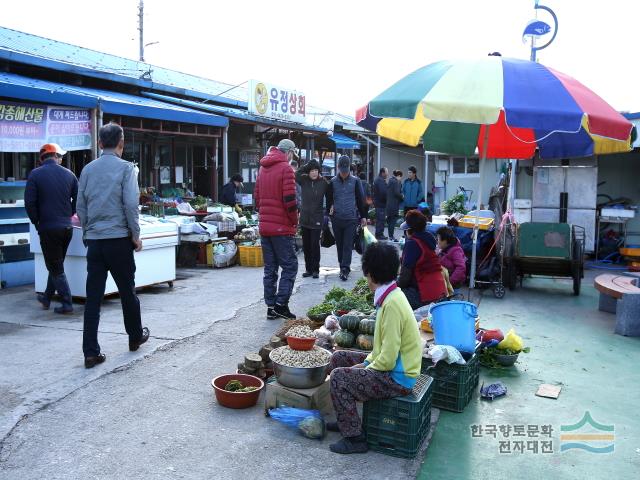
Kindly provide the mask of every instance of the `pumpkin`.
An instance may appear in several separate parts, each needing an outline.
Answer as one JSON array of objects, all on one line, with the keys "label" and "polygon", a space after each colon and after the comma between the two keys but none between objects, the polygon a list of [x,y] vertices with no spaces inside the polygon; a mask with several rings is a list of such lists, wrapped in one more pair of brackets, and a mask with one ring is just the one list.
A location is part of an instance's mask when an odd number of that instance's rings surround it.
[{"label": "pumpkin", "polygon": [[359,334],[356,340],[356,344],[359,349],[364,350],[372,350],[373,348],[373,342],[374,338],[373,335],[361,334]]},{"label": "pumpkin", "polygon": [[341,328],[347,330],[353,331],[357,331],[360,322],[360,318],[356,315],[349,314],[345,314],[340,317],[339,323]]},{"label": "pumpkin", "polygon": [[355,335],[347,330],[340,330],[335,334],[334,339],[335,343],[339,346],[345,348],[349,348],[353,347],[355,340]]},{"label": "pumpkin", "polygon": [[362,320],[361,320],[359,324],[359,329],[360,333],[368,335],[374,335],[376,320],[374,319],[366,318]]}]

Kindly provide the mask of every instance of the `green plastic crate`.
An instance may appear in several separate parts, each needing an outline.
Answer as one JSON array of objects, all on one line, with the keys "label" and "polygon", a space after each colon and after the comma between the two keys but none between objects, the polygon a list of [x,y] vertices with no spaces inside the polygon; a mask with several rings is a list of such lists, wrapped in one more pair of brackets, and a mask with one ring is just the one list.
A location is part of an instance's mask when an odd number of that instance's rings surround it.
[{"label": "green plastic crate", "polygon": [[370,449],[393,456],[405,458],[413,458],[417,453],[430,428],[433,379],[426,375],[420,375],[411,394],[407,396],[383,400],[370,400],[364,403],[363,410],[363,426]]},{"label": "green plastic crate", "polygon": [[430,375],[434,381],[432,402],[434,407],[455,412],[462,412],[471,399],[475,390],[479,382],[479,375],[480,365],[478,355],[474,354],[462,353],[467,363],[463,365],[457,364],[448,364],[442,360],[434,368],[431,359],[423,358],[422,363],[421,373]]}]

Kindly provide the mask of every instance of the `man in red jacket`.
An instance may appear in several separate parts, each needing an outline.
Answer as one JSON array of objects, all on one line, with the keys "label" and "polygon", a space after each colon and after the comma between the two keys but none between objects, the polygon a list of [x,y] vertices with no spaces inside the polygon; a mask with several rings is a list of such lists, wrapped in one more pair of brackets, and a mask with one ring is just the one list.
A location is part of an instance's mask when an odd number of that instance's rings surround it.
[{"label": "man in red jacket", "polygon": [[[289,162],[297,156],[295,143],[288,139],[282,139],[276,147],[271,147],[266,155],[259,161],[261,165],[254,190],[256,206],[260,220],[259,224],[264,264],[264,294],[268,319],[282,318],[287,319],[296,319],[295,315],[290,312],[288,304],[293,288],[298,269],[298,261],[295,251],[295,235],[298,223],[298,208],[296,194],[295,174]],[[281,267],[282,271],[278,285],[278,272]]]}]

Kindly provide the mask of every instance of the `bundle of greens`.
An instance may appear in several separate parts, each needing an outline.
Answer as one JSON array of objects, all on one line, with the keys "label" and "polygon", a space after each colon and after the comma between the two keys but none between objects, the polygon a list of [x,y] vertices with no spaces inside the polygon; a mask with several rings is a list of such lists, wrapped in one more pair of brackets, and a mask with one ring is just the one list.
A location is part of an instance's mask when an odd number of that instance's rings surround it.
[{"label": "bundle of greens", "polygon": [[348,292],[344,289],[340,287],[334,286],[326,295],[324,301],[327,302],[336,302],[345,296]]}]

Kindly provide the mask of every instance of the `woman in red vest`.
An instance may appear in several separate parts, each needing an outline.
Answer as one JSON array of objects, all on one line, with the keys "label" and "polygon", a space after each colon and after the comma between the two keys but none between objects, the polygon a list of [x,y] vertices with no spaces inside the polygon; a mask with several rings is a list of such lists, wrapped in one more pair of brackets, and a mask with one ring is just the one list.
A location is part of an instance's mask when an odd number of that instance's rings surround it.
[{"label": "woman in red vest", "polygon": [[436,238],[429,232],[425,231],[427,221],[425,216],[417,210],[411,210],[407,214],[400,229],[406,230],[407,238],[403,251],[400,272],[397,285],[402,289],[413,310],[440,299],[448,294],[447,287],[442,272],[442,268],[436,251]]}]

